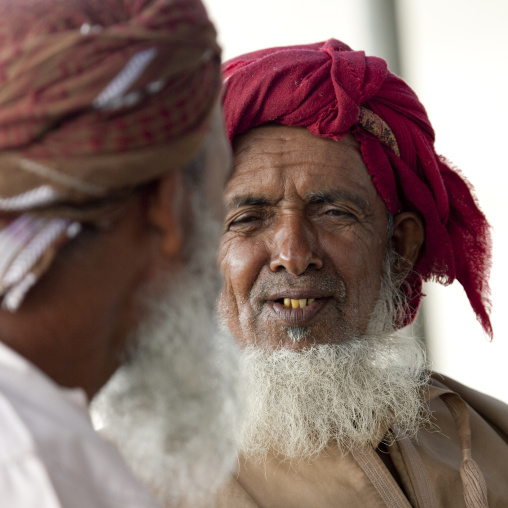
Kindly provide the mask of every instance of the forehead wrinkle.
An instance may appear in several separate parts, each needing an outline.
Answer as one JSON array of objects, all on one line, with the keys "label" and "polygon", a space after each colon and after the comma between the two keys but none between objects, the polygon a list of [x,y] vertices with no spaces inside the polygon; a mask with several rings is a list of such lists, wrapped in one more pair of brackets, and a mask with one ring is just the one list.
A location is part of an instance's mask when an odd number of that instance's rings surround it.
[{"label": "forehead wrinkle", "polygon": [[[269,150],[265,145],[262,150],[257,149],[259,144],[256,140],[234,149],[233,161],[235,170],[241,165],[246,165],[250,170],[253,166],[260,168],[272,166],[274,159],[283,157],[281,153],[278,149]],[[282,167],[285,164],[281,163]]]},{"label": "forehead wrinkle", "polygon": [[[303,165],[307,170],[309,165],[314,166],[339,168],[342,162],[335,151],[335,146],[339,144],[345,149],[357,154],[362,162],[360,147],[342,140],[338,142],[311,135],[313,142],[304,146],[298,138],[279,136],[275,136],[269,131],[262,136],[262,131],[255,131],[247,133],[241,142],[236,139],[233,146],[235,168],[246,163],[249,169],[274,167],[283,169]],[[320,162],[316,166],[316,158],[319,154]],[[262,150],[258,149],[261,144],[263,146]],[[248,137],[253,135],[256,137]]]},{"label": "forehead wrinkle", "polygon": [[[332,168],[340,172],[342,166],[348,169],[350,158],[356,159],[368,171],[364,164],[358,142],[349,134],[339,141],[334,141],[316,136],[310,133],[304,128],[300,128],[281,126],[261,126],[235,138],[233,145],[234,157],[234,173],[238,174],[255,172],[270,169],[278,169],[282,172],[293,169],[297,171],[302,170],[306,173],[312,173],[313,168],[319,175],[321,170]],[[335,147],[340,147],[343,152],[338,154]]]}]

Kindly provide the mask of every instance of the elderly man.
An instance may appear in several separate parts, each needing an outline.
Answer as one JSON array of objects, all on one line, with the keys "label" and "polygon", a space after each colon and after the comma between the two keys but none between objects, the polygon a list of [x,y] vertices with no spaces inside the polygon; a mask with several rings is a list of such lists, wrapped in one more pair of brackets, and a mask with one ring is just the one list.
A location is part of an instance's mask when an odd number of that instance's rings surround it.
[{"label": "elderly man", "polygon": [[422,297],[422,280],[433,279],[446,284],[456,279],[462,284],[486,333],[492,334],[488,311],[489,226],[463,177],[433,151],[434,134],[422,105],[408,85],[387,70],[384,60],[366,56],[333,39],[324,43],[263,50],[238,57],[225,64],[224,110],[227,131],[234,148],[234,171],[225,191],[226,219],[219,257],[225,284],[219,300],[220,315],[243,349],[243,370],[249,375],[252,392],[248,416],[239,433],[241,453],[237,474],[218,494],[218,506],[278,508],[379,507],[465,507],[508,506],[508,407],[438,375],[430,375],[421,348],[414,340],[393,333],[414,320]]},{"label": "elderly man", "polygon": [[93,430],[86,405],[124,362],[99,400],[96,412],[125,455],[161,499],[175,502],[192,488],[195,495],[220,481],[235,454],[231,437],[236,408],[234,341],[212,341],[214,303],[218,286],[215,256],[223,218],[222,193],[230,169],[230,155],[217,98],[220,88],[220,52],[212,24],[199,0],[1,0],[0,5],[0,294],[0,506],[12,508],[156,507],[160,504],[128,469],[120,455]]}]

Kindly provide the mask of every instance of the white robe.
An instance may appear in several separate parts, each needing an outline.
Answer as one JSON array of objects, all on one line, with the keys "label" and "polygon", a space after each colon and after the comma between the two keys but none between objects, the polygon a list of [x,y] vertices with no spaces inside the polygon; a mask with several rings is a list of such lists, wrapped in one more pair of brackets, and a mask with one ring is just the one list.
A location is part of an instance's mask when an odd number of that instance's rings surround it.
[{"label": "white robe", "polygon": [[0,342],[0,508],[161,508],[156,501],[133,475],[118,452],[95,432],[90,421],[85,393],[79,389],[63,389],[25,359]]}]

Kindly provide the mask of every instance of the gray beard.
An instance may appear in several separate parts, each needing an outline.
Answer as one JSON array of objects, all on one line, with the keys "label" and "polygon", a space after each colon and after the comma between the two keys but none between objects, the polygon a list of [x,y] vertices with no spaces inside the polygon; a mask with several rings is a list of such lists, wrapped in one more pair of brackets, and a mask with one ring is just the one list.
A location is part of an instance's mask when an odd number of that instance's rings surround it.
[{"label": "gray beard", "polygon": [[125,365],[120,368],[92,403],[92,414],[101,420],[104,427],[101,432],[116,444],[132,468],[163,503],[175,506],[185,502],[205,507],[207,495],[221,484],[231,470],[237,455],[233,432],[239,416],[238,351],[233,339],[226,333],[218,333],[213,315],[218,283],[215,267],[215,235],[211,234],[215,225],[206,219],[197,235],[200,241],[191,243],[195,257],[176,279],[161,281],[143,296],[147,315],[132,339],[133,348]]},{"label": "gray beard", "polygon": [[[385,441],[413,435],[430,420],[430,415],[423,397],[428,380],[428,371],[424,350],[414,338],[408,338],[394,333],[396,318],[405,311],[406,302],[400,288],[400,281],[393,280],[391,266],[397,261],[397,255],[389,249],[386,255],[379,298],[364,337],[351,337],[345,342],[307,347],[297,351],[280,348],[274,351],[252,346],[245,348],[241,356],[241,370],[248,379],[247,417],[238,430],[238,443],[244,458],[254,462],[264,461],[269,456],[284,460],[313,460],[329,445],[336,444],[342,453],[378,440],[395,423],[398,434],[389,433],[384,436]],[[309,333],[305,327],[287,328],[288,336],[294,341],[305,340]]]},{"label": "gray beard", "polygon": [[250,346],[242,351],[241,369],[248,377],[248,392],[247,417],[238,430],[238,443],[244,458],[255,462],[264,461],[270,454],[282,460],[294,459],[312,460],[329,445],[335,443],[343,453],[374,441],[380,432],[386,432],[392,424],[397,423],[399,437],[414,434],[429,418],[422,397],[427,380],[423,349],[412,339],[393,336],[373,337],[365,336],[345,343],[313,346],[299,351],[280,349],[273,351]]}]

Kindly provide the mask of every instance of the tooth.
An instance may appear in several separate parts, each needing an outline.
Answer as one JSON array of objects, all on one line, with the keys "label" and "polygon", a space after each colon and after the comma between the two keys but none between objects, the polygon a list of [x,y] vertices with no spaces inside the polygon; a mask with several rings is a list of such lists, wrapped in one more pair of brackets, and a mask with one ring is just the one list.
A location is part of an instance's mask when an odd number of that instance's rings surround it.
[{"label": "tooth", "polygon": [[315,301],[315,299],[313,298],[309,299],[308,300],[308,305],[309,305]]},{"label": "tooth", "polygon": [[299,308],[299,300],[297,300],[291,299],[291,304],[292,308]]},{"label": "tooth", "polygon": [[301,299],[300,298],[299,303],[300,308],[303,308],[307,306],[307,299]]},{"label": "tooth", "polygon": [[284,298],[284,306],[289,307],[291,307],[291,299],[289,298]]}]

